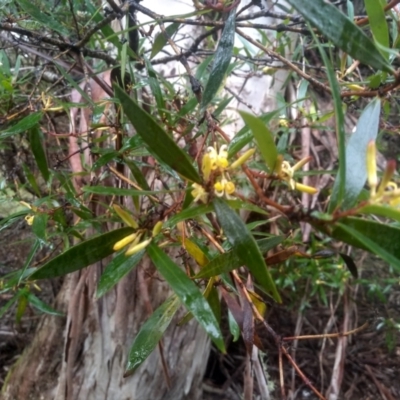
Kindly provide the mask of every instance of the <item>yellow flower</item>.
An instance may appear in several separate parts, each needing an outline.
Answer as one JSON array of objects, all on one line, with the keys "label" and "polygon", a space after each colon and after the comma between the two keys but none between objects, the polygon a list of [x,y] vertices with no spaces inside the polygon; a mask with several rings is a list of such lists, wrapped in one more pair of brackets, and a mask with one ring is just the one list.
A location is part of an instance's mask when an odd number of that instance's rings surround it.
[{"label": "yellow flower", "polygon": [[210,176],[211,172],[219,169],[223,171],[228,167],[229,163],[227,158],[228,154],[227,149],[227,145],[225,144],[220,147],[218,154],[215,147],[208,147],[206,152],[202,160],[202,168],[203,174],[205,181],[208,181]]},{"label": "yellow flower", "polygon": [[306,157],[299,161],[292,167],[288,161],[284,161],[282,156],[280,154],[277,159],[277,166],[275,171],[280,179],[286,182],[291,190],[297,190],[308,193],[314,195],[319,191],[316,188],[298,183],[294,180],[294,176],[295,172],[303,167],[307,163],[311,160],[311,157]]},{"label": "yellow flower", "polygon": [[395,182],[391,181],[396,169],[396,164],[394,160],[390,160],[388,161],[380,183],[378,184],[376,161],[376,145],[374,141],[368,143],[367,152],[367,171],[368,183],[370,187],[370,202],[383,204],[386,203],[392,206],[396,206],[400,205],[400,190]]},{"label": "yellow flower", "polygon": [[125,254],[127,256],[133,255],[147,247],[151,242],[152,240],[152,238],[148,238],[150,239],[145,240],[138,244],[132,244],[128,249]]},{"label": "yellow flower", "polygon": [[207,203],[208,198],[208,194],[202,186],[196,183],[195,182],[192,186],[193,190],[192,190],[191,194],[194,198],[195,203],[196,202],[200,200],[201,201],[204,203]]},{"label": "yellow flower", "polygon": [[229,196],[235,192],[235,186],[233,182],[227,180],[227,179],[224,178],[220,181],[215,183],[214,185],[215,195],[219,197],[225,196],[227,199],[231,199],[233,197]]},{"label": "yellow flower", "polygon": [[241,156],[235,161],[231,164],[229,168],[232,169],[236,168],[240,166],[246,162],[255,152],[255,148],[247,150],[242,156]]},{"label": "yellow flower", "polygon": [[139,234],[136,232],[134,233],[129,235],[120,240],[114,244],[113,249],[113,250],[117,251],[121,249],[131,243],[137,240],[138,238],[140,241],[141,234]]},{"label": "yellow flower", "polygon": [[[35,216],[32,214],[27,214],[24,219],[29,226],[33,225],[34,220]],[[39,211],[37,210],[39,209],[35,206],[31,205],[28,203],[24,201],[20,201],[20,204],[26,207],[35,212]]]},{"label": "yellow flower", "polygon": [[32,224],[33,226],[34,218],[35,218],[34,215],[30,214],[29,214],[25,216],[25,220],[27,223],[27,224],[31,226]]}]

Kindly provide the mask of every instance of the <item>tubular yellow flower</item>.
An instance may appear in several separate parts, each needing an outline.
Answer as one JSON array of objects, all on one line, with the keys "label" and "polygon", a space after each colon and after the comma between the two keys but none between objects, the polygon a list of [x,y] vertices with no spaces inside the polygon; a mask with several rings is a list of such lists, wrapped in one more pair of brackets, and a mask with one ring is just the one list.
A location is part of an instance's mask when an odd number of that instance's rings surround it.
[{"label": "tubular yellow flower", "polygon": [[278,156],[277,163],[275,170],[275,172],[281,180],[285,181],[288,185],[291,190],[297,190],[314,195],[319,191],[316,188],[296,182],[294,179],[294,175],[296,171],[300,169],[307,163],[311,160],[311,157],[305,157],[299,161],[292,167],[289,162],[283,160],[282,156]]},{"label": "tubular yellow flower", "polygon": [[368,183],[370,187],[370,202],[376,204],[388,204],[393,207],[396,207],[400,205],[400,190],[395,182],[392,182],[391,180],[396,170],[396,163],[393,159],[388,161],[382,178],[378,186],[377,168],[376,165],[376,146],[374,141],[372,141],[368,144],[367,153],[367,169]]},{"label": "tubular yellow flower", "polygon": [[370,141],[368,144],[367,151],[367,169],[368,183],[371,189],[371,197],[375,197],[376,194],[376,190],[378,183],[376,164],[376,146],[374,141]]},{"label": "tubular yellow flower", "polygon": [[246,162],[255,152],[255,149],[254,148],[248,150],[234,162],[231,164],[229,168],[232,169],[236,168],[240,166]]},{"label": "tubular yellow flower", "polygon": [[140,251],[146,247],[151,243],[152,239],[153,238],[150,238],[138,244],[132,244],[126,252],[125,255],[128,256],[132,255]]},{"label": "tubular yellow flower", "polygon": [[307,185],[300,184],[302,183],[295,182],[295,189],[303,192],[308,193],[312,195],[316,194],[319,191],[315,188]]},{"label": "tubular yellow flower", "polygon": [[161,231],[163,224],[163,222],[162,221],[158,221],[154,226],[152,232],[152,237],[154,237],[158,235]]},{"label": "tubular yellow flower", "polygon": [[208,198],[208,194],[202,186],[196,183],[195,182],[192,186],[193,190],[192,190],[191,194],[194,198],[195,203],[196,202],[200,200],[201,201],[204,203],[207,203]]},{"label": "tubular yellow flower", "polygon": [[132,242],[138,237],[138,233],[134,233],[127,236],[114,244],[113,249],[113,250],[117,251],[121,249],[127,245]]},{"label": "tubular yellow flower", "polygon": [[202,170],[205,181],[208,181],[211,173],[211,171],[218,170],[216,169],[224,170],[228,167],[229,163],[227,159],[228,154],[227,149],[227,145],[223,145],[222,144],[218,153],[215,147],[208,146],[207,151],[203,157],[202,162]]},{"label": "tubular yellow flower", "polygon": [[35,218],[34,215],[29,214],[25,216],[25,220],[27,223],[27,224],[31,226],[32,224],[33,226],[34,218]]}]

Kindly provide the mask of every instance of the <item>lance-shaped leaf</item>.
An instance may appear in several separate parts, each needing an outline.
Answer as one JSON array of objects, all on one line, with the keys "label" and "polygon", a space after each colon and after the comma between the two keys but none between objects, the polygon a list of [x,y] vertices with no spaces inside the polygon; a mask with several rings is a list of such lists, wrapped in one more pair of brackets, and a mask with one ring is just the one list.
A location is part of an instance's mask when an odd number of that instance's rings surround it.
[{"label": "lance-shaped leaf", "polygon": [[388,205],[372,204],[362,207],[359,211],[360,213],[365,214],[369,214],[386,217],[394,220],[400,222],[400,210],[394,208]]},{"label": "lance-shaped leaf", "polygon": [[37,124],[29,130],[29,140],[34,157],[37,164],[42,175],[46,182],[48,181],[50,176],[49,171],[46,155],[42,142],[42,134]]},{"label": "lance-shaped leaf", "polygon": [[387,262],[400,273],[400,229],[391,226],[370,221],[353,218],[346,218],[342,223],[338,223],[333,231],[332,236],[347,243],[369,251],[377,255]]},{"label": "lance-shaped leaf", "polygon": [[41,119],[43,115],[41,112],[37,112],[27,116],[14,125],[4,130],[0,131],[0,139],[4,139],[11,136],[22,133],[30,129],[38,124]]},{"label": "lance-shaped leaf", "polygon": [[150,317],[142,326],[132,345],[128,356],[128,360],[125,372],[124,377],[131,375],[139,365],[143,363],[156,347],[170,323],[180,305],[180,301],[178,297],[174,295],[168,299],[159,307],[158,307]]},{"label": "lance-shaped leaf", "polygon": [[114,90],[117,97],[120,101],[123,108],[124,112],[134,127],[136,131],[147,145],[153,154],[167,165],[187,179],[199,183],[201,182],[200,176],[193,166],[191,161],[187,154],[183,151],[152,117],[152,116],[142,109],[123,89],[114,84]]},{"label": "lance-shaped leaf", "polygon": [[125,251],[114,258],[107,266],[104,272],[101,276],[98,285],[96,295],[97,298],[100,298],[119,282],[122,278],[134,268],[135,268],[144,255],[145,251],[143,250],[129,257],[125,256]]},{"label": "lance-shaped leaf", "polygon": [[374,43],[357,25],[341,12],[332,4],[325,0],[288,0],[289,3],[308,21],[339,48],[364,64],[369,65],[376,69],[383,70],[390,73],[394,72],[389,64],[378,50]]},{"label": "lance-shaped leaf", "polygon": [[98,236],[85,241],[73,247],[51,260],[32,274],[30,279],[34,280],[39,279],[45,279],[63,276],[67,274],[84,268],[114,253],[113,247],[116,242],[134,232],[134,229],[129,227],[125,227]]},{"label": "lance-shaped leaf", "polygon": [[265,263],[264,259],[256,242],[244,223],[236,213],[221,199],[214,199],[213,204],[220,224],[224,232],[232,246],[234,251],[239,257],[243,265],[247,266],[257,281],[277,302],[282,302],[274,282]]},{"label": "lance-shaped leaf", "polygon": [[[343,209],[349,209],[354,205],[359,195],[365,184],[367,177],[366,154],[369,141],[375,141],[379,130],[379,125],[381,102],[379,98],[374,98],[367,106],[362,113],[357,124],[356,130],[351,136],[346,147],[346,167],[344,191],[344,196],[342,205]],[[341,179],[339,174],[334,185],[331,198],[330,211],[337,205],[338,196]]]},{"label": "lance-shaped leaf", "polygon": [[[241,259],[235,251],[231,250],[231,251],[221,254],[214,258],[207,264],[202,268],[198,274],[196,274],[195,278],[208,278],[229,272],[240,267],[242,263]],[[281,243],[284,238],[281,236],[277,236],[275,237],[262,239],[256,243],[263,254],[264,253]]]},{"label": "lance-shaped leaf", "polygon": [[231,60],[234,42],[236,8],[230,11],[230,13],[227,19],[215,54],[213,63],[209,78],[205,87],[200,108],[204,110],[210,102],[211,102],[218,91],[225,78],[225,75]]},{"label": "lance-shaped leaf", "polygon": [[367,13],[371,29],[375,40],[383,46],[388,47],[390,46],[388,25],[386,19],[384,8],[385,1],[383,2],[379,0],[364,0]]},{"label": "lance-shaped leaf", "polygon": [[239,112],[245,123],[249,126],[256,141],[261,154],[270,170],[274,170],[278,153],[277,150],[272,132],[268,129],[264,122],[259,118],[245,112]]},{"label": "lance-shaped leaf", "polygon": [[185,306],[193,315],[197,321],[201,324],[220,351],[225,352],[225,347],[223,338],[218,323],[212,310],[209,304],[196,285],[185,273],[178,265],[176,265],[156,244],[152,243],[147,247],[147,252],[155,266],[168,283],[174,292],[180,299]]},{"label": "lance-shaped leaf", "polygon": [[170,38],[178,29],[181,23],[175,22],[165,28],[165,32],[160,32],[155,38],[150,57],[151,60],[156,55],[163,49],[167,42],[168,38]]},{"label": "lance-shaped leaf", "polygon": [[323,47],[314,32],[311,30],[312,35],[317,44],[320,53],[326,68],[329,82],[331,88],[334,108],[335,113],[336,131],[338,146],[338,152],[339,170],[338,174],[339,180],[337,180],[337,195],[334,202],[331,197],[330,208],[331,212],[336,206],[341,204],[343,200],[345,192],[346,172],[346,162],[347,164],[345,149],[345,129],[344,125],[345,123],[342,103],[340,94],[340,90],[332,64],[327,56]]}]

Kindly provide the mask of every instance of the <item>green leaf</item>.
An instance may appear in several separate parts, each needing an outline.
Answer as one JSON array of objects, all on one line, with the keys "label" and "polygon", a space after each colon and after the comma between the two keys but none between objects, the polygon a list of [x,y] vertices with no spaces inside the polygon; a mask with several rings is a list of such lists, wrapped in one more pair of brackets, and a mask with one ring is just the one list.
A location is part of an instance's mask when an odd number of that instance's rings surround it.
[{"label": "green leaf", "polygon": [[153,351],[171,322],[173,317],[181,304],[177,296],[173,295],[168,299],[159,307],[158,307],[150,317],[142,326],[132,345],[128,356],[128,360],[125,372],[124,377],[131,375],[137,367],[141,365]]},{"label": "green leaf", "polygon": [[[207,264],[202,268],[198,274],[196,274],[194,278],[208,278],[232,271],[233,270],[239,268],[243,264],[239,256],[235,251],[232,250],[225,253],[219,255],[214,258]],[[261,239],[257,244],[262,254],[268,251],[276,246],[281,243],[284,238],[281,236],[276,236],[276,237]]]},{"label": "green leaf", "polygon": [[338,223],[333,231],[332,236],[347,243],[369,251],[377,255],[390,264],[398,272],[400,272],[400,230],[391,226],[370,221],[353,218],[346,218],[342,223]]},{"label": "green leaf", "polygon": [[219,222],[233,249],[239,257],[243,265],[247,266],[252,274],[258,282],[277,302],[282,302],[274,282],[265,263],[264,259],[256,242],[244,223],[236,213],[221,199],[214,199],[213,203]]},{"label": "green leaf", "polygon": [[200,109],[203,111],[214,98],[223,82],[231,60],[234,42],[235,30],[236,7],[230,13],[227,19],[215,54],[211,72],[203,93]]},{"label": "green leaf", "polygon": [[187,154],[181,149],[177,145],[173,140],[156,122],[150,115],[146,112],[118,86],[114,85],[115,93],[121,103],[126,115],[138,133],[149,148],[157,157],[174,170],[189,180],[199,183],[201,182],[200,176],[193,166],[191,161]]},{"label": "green leaf", "polygon": [[29,292],[27,295],[27,298],[30,304],[37,309],[42,312],[51,315],[60,316],[64,316],[65,314],[56,310],[50,306],[45,303],[33,294]]},{"label": "green leaf", "polygon": [[339,205],[340,205],[344,197],[346,176],[346,167],[345,138],[345,123],[339,86],[332,65],[325,52],[324,49],[313,31],[310,29],[313,37],[316,42],[326,68],[329,82],[332,92],[333,101],[335,113],[335,119],[336,133],[338,145],[338,151],[339,171],[337,180],[339,179],[337,186],[337,191],[336,202],[331,200],[329,206],[330,206],[329,210],[330,212]]},{"label": "green leaf", "polygon": [[34,233],[40,241],[45,242],[46,242],[46,231],[47,223],[49,216],[49,215],[45,213],[41,213],[35,215],[33,220],[32,229]]},{"label": "green leaf", "polygon": [[357,60],[376,69],[383,70],[390,73],[394,73],[393,69],[378,50],[373,41],[352,21],[329,2],[324,0],[288,0],[289,3],[308,21],[315,27],[336,46]]},{"label": "green leaf", "polygon": [[[379,98],[374,98],[367,106],[362,113],[357,124],[356,130],[351,136],[347,144],[345,157],[346,161],[346,167],[344,191],[344,196],[342,205],[343,209],[349,209],[354,206],[360,193],[364,186],[367,178],[366,154],[369,141],[375,141],[379,130],[379,123],[381,106],[381,102]],[[335,181],[331,197],[330,210],[334,209],[338,203],[338,194],[341,183],[340,174]]]},{"label": "green leaf", "polygon": [[127,189],[108,186],[84,186],[81,191],[88,193],[92,193],[104,195],[129,196],[148,195],[152,195],[159,194],[161,191],[149,191],[133,189]]},{"label": "green leaf", "polygon": [[[379,0],[365,0],[365,6],[367,13],[369,21],[370,26],[375,40],[380,44],[385,47],[390,47],[389,38],[389,32],[383,5]],[[388,53],[384,54],[387,59]]]},{"label": "green leaf", "polygon": [[32,114],[31,114],[24,118],[14,125],[2,131],[0,131],[0,139],[4,139],[10,136],[11,136],[22,133],[27,131],[33,127],[38,124],[42,117],[42,113],[41,112],[37,112]]},{"label": "green leaf", "polygon": [[[248,125],[245,125],[234,137],[229,144],[228,153],[228,158],[229,158],[236,154],[245,146],[253,140],[254,136]],[[264,125],[268,124],[275,116],[282,112],[281,108],[273,111],[262,115],[259,119],[264,123]]]},{"label": "green leaf", "polygon": [[370,214],[384,217],[392,219],[396,221],[400,222],[400,210],[394,208],[390,206],[382,205],[378,205],[373,204],[362,207],[358,212],[364,214]]},{"label": "green leaf", "polygon": [[63,276],[67,274],[84,268],[114,253],[113,247],[116,242],[134,232],[133,228],[125,227],[98,236],[87,240],[73,247],[51,260],[32,274],[30,278],[33,280],[40,279],[45,279]]},{"label": "green leaf", "polygon": [[42,142],[42,134],[40,130],[38,125],[34,125],[29,131],[29,140],[33,155],[40,171],[43,177],[46,182],[48,181],[50,176],[46,155]]},{"label": "green leaf", "polygon": [[115,257],[107,266],[105,270],[101,276],[97,288],[96,297],[100,298],[119,282],[120,280],[134,268],[135,268],[144,255],[145,251],[143,250],[129,257],[125,256],[125,251]]},{"label": "green leaf", "polygon": [[173,216],[174,217],[169,218],[165,225],[166,227],[170,228],[174,227],[180,222],[189,219],[194,219],[200,216],[204,215],[213,211],[213,207],[210,205],[199,205],[191,208],[187,208]]},{"label": "green leaf", "polygon": [[155,266],[171,287],[174,292],[180,299],[185,306],[193,315],[200,324],[201,324],[220,351],[225,352],[225,347],[223,338],[217,321],[209,304],[193,281],[188,277],[182,269],[178,266],[155,244],[151,243],[147,248],[147,252]]},{"label": "green leaf", "polygon": [[34,5],[32,1],[24,0],[18,0],[18,4],[25,12],[31,18],[35,19],[41,24],[59,33],[64,36],[69,37],[70,33],[53,15],[42,12],[39,8]]},{"label": "green leaf", "polygon": [[275,141],[272,133],[261,119],[240,110],[239,113],[252,132],[256,141],[261,154],[270,170],[273,171],[275,167],[278,153],[275,143]]},{"label": "green leaf", "polygon": [[169,38],[173,36],[175,32],[179,29],[180,23],[176,22],[175,22],[165,28],[165,34],[164,32],[160,32],[155,38],[150,57],[151,60],[156,55],[163,49],[167,42],[167,37]]}]

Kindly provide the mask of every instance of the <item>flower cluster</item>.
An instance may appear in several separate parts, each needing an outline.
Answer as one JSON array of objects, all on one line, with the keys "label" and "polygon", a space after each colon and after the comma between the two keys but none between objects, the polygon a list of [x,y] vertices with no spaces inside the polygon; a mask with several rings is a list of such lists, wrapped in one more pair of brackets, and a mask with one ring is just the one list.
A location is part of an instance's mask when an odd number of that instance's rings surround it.
[{"label": "flower cluster", "polygon": [[396,164],[394,160],[388,161],[380,183],[378,183],[376,160],[376,145],[374,141],[372,141],[368,144],[367,151],[367,169],[368,183],[370,187],[370,202],[376,204],[388,204],[391,206],[396,207],[400,205],[400,190],[395,182],[391,181],[396,169]]},{"label": "flower cluster", "polygon": [[283,158],[280,154],[277,158],[277,166],[275,169],[276,174],[280,180],[285,181],[288,185],[291,190],[297,190],[314,195],[319,191],[316,188],[296,182],[294,179],[294,175],[296,171],[300,169],[307,163],[311,160],[311,157],[306,157],[298,162],[292,167],[288,161],[283,160]]},{"label": "flower cluster", "polygon": [[[230,179],[229,172],[246,162],[254,153],[256,149],[251,149],[247,151],[234,162],[230,166],[228,159],[228,146],[224,144],[217,150],[215,146],[209,146],[202,160],[202,169],[204,181],[207,183],[213,181],[214,194],[218,197],[225,197],[230,200],[236,189],[235,184]],[[193,189],[191,193],[194,198],[194,201],[201,201],[205,203],[208,201],[208,196],[209,194],[204,187],[196,183],[192,185]]]},{"label": "flower cluster", "polygon": [[114,251],[118,251],[127,246],[130,245],[125,253],[126,256],[130,256],[137,253],[142,250],[146,248],[152,241],[154,237],[160,233],[162,228],[162,221],[158,221],[153,228],[151,237],[144,240],[141,240],[146,231],[143,229],[138,229],[138,225],[131,215],[125,211],[117,205],[113,205],[113,207],[116,212],[122,220],[137,231],[133,233],[128,235],[114,244],[113,249]]}]

